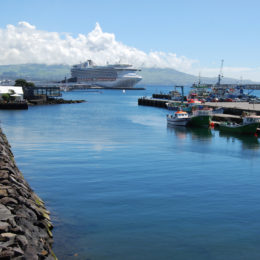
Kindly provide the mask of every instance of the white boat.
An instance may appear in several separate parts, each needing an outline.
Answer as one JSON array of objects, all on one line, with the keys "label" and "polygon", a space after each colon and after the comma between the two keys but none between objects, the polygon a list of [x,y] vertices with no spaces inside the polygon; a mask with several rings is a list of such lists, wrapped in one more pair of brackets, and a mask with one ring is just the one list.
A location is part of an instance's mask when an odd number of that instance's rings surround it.
[{"label": "white boat", "polygon": [[98,66],[94,64],[92,60],[85,61],[86,62],[72,66],[71,71],[71,82],[75,82],[92,86],[97,86],[105,88],[117,88],[124,89],[133,88],[135,84],[136,84],[143,78],[135,73],[138,71],[141,69],[134,68],[128,64],[109,64],[105,66]]},{"label": "white boat", "polygon": [[176,111],[174,115],[168,114],[167,117],[167,124],[171,126],[185,126],[189,123],[190,119],[190,118],[187,112],[181,111]]}]

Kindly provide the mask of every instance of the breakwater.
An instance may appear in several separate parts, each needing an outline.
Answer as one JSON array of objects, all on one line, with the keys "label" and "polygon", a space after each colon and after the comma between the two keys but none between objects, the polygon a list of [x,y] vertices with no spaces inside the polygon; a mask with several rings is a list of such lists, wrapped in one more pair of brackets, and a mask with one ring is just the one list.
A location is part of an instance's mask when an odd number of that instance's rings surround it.
[{"label": "breakwater", "polygon": [[53,228],[50,218],[50,214],[46,209],[44,203],[32,190],[17,167],[9,144],[1,129],[0,130],[0,259],[29,259],[33,260],[40,259],[57,259],[51,248],[53,242],[51,229]]},{"label": "breakwater", "polygon": [[83,103],[87,101],[83,100],[65,100],[61,98],[57,99],[53,98],[48,98],[50,99],[43,99],[29,100],[28,103],[30,105],[47,105],[64,104],[68,104]]},{"label": "breakwater", "polygon": [[11,102],[2,102],[4,101],[0,102],[0,109],[15,110],[21,110],[28,109],[28,105],[27,102],[23,101]]}]

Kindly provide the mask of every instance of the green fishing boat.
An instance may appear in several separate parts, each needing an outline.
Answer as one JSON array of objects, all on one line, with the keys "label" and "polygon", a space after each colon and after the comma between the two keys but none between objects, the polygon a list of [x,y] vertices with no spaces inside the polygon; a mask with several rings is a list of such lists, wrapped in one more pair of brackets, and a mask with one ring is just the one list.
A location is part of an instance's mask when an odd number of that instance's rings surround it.
[{"label": "green fishing boat", "polygon": [[252,117],[245,117],[244,116],[243,121],[241,124],[231,123],[226,122],[219,125],[219,130],[225,132],[237,134],[255,134],[259,125],[259,121],[256,119]]},{"label": "green fishing boat", "polygon": [[212,114],[212,110],[195,110],[197,111],[193,111],[193,113],[190,119],[189,124],[190,126],[201,127],[209,127],[209,126],[211,122]]}]

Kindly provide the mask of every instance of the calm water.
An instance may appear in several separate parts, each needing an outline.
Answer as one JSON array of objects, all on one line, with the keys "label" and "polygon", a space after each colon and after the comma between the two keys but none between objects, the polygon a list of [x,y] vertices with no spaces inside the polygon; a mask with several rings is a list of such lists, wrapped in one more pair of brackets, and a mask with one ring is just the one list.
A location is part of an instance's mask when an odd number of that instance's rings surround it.
[{"label": "calm water", "polygon": [[[51,212],[54,225],[54,250],[60,260],[66,259],[111,260],[166,260],[217,259],[221,260],[260,259],[260,145],[257,137],[239,138],[232,136],[220,136],[218,131],[175,128],[171,129],[166,126],[166,110],[136,105],[138,97],[162,90],[150,88],[144,91],[118,91],[108,90],[101,93],[81,92],[64,93],[66,99],[86,99],[88,103],[30,107],[28,111],[0,111],[1,125],[11,144],[17,164],[32,187],[44,200]],[[170,89],[162,88],[165,92]]]}]

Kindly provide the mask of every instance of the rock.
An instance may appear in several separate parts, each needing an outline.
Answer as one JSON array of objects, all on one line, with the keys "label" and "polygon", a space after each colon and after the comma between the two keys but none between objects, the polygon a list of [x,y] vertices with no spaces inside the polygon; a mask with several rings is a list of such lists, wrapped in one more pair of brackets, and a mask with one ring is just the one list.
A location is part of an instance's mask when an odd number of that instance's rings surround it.
[{"label": "rock", "polygon": [[14,253],[11,248],[6,249],[2,250],[2,252],[0,252],[0,259],[4,259],[2,260],[6,259],[7,260],[12,259],[10,258],[14,256]]},{"label": "rock", "polygon": [[14,247],[12,248],[15,254],[15,256],[19,256],[24,254],[24,252],[21,248],[17,247]]},{"label": "rock", "polygon": [[6,222],[4,222],[0,221],[0,232],[7,232],[10,225]]},{"label": "rock", "polygon": [[11,247],[15,244],[14,239],[14,238],[7,239],[6,237],[6,241],[3,243],[1,243],[1,248],[4,248]]},{"label": "rock", "polygon": [[28,244],[28,241],[24,235],[17,235],[16,238],[16,240],[21,247],[21,248],[25,250]]},{"label": "rock", "polygon": [[2,197],[4,198],[0,199],[0,203],[1,203],[5,205],[19,204],[17,203],[19,202],[15,199],[8,197]]},{"label": "rock", "polygon": [[8,194],[6,190],[4,190],[0,189],[0,198],[8,196]]},{"label": "rock", "polygon": [[21,227],[17,226],[16,227],[12,227],[11,226],[10,231],[16,234],[24,234],[24,232]]},{"label": "rock", "polygon": [[17,198],[18,194],[18,192],[14,189],[10,189],[6,190],[8,191],[8,196],[13,198]]},{"label": "rock", "polygon": [[8,173],[10,172],[3,170],[1,171],[0,172],[0,179],[8,179],[9,174]]},{"label": "rock", "polygon": [[5,238],[13,238],[17,235],[16,234],[9,232],[7,233],[2,233],[1,236]]},{"label": "rock", "polygon": [[44,250],[41,252],[41,255],[46,256],[49,254],[48,251]]},{"label": "rock", "polygon": [[0,220],[6,220],[10,218],[13,218],[13,216],[11,212],[8,208],[1,204],[0,205]]},{"label": "rock", "polygon": [[27,260],[38,260],[42,259],[47,260],[52,260],[57,259],[51,248],[53,242],[51,233],[52,225],[50,221],[49,213],[46,209],[44,203],[32,190],[17,167],[14,158],[7,140],[0,128],[0,259]]}]

